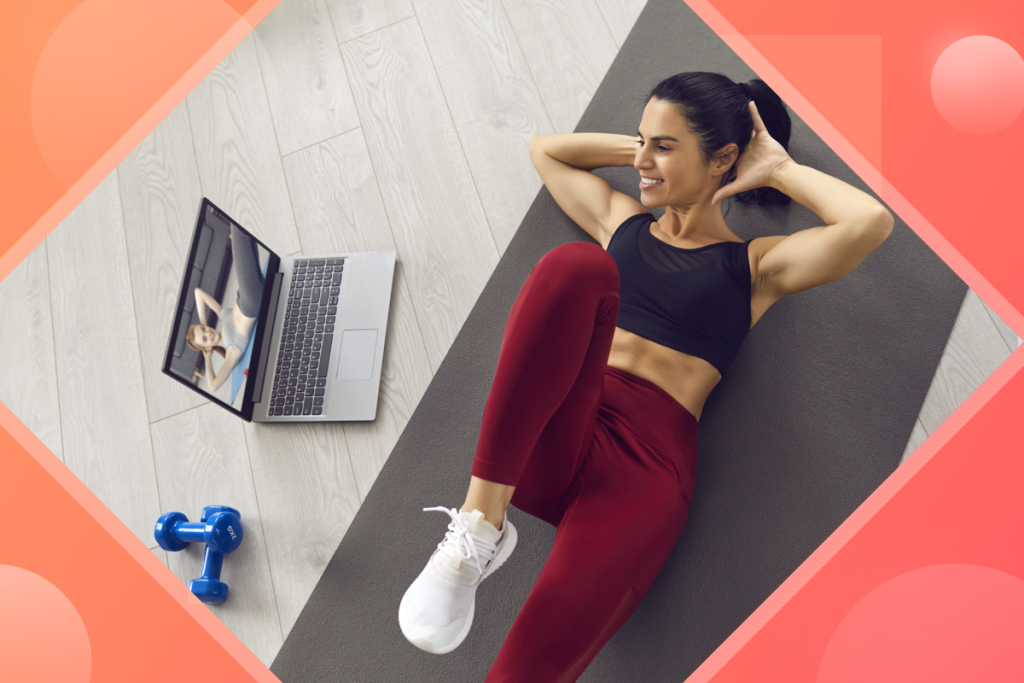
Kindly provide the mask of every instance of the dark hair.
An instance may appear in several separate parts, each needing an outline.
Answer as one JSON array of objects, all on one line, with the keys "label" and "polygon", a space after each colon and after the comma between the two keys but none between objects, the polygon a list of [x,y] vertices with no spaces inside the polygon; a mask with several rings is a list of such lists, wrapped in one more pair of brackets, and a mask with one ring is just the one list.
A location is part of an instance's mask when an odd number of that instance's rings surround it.
[{"label": "dark hair", "polygon": [[[775,92],[760,79],[754,79],[741,85],[721,74],[706,72],[686,72],[664,79],[652,89],[648,99],[654,98],[674,104],[679,107],[691,130],[698,138],[700,151],[704,164],[709,163],[714,153],[729,143],[737,143],[741,156],[749,141],[754,127],[747,103],[752,98],[770,135],[787,150],[791,132],[791,120],[784,104]],[[761,206],[788,204],[792,199],[774,188],[762,187],[732,195],[743,204],[755,203]],[[729,182],[730,173],[723,176],[723,186]]]}]

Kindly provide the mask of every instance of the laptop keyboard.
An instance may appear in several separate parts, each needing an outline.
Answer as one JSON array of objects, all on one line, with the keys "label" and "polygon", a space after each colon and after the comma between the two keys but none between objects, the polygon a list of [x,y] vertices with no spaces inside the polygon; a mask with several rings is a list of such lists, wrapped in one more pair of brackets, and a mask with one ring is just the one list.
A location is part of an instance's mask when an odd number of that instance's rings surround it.
[{"label": "laptop keyboard", "polygon": [[341,283],[345,259],[294,260],[292,277],[274,380],[269,413],[275,416],[322,415],[327,377]]}]

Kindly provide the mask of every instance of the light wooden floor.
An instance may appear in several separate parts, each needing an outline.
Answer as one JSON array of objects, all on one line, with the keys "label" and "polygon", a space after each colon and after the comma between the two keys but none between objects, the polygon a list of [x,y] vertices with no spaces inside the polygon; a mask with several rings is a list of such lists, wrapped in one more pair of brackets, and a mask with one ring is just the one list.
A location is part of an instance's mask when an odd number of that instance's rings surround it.
[{"label": "light wooden floor", "polygon": [[[242,510],[246,541],[223,565],[232,598],[212,611],[263,661],[270,664],[541,185],[525,152],[532,135],[572,130],[639,13],[644,0],[283,0],[276,9],[0,286],[0,337],[0,353],[8,365],[0,380],[0,399],[184,582],[199,575],[201,548],[170,554],[154,547],[153,526],[160,513],[177,509],[196,519],[205,504],[228,504]],[[384,363],[381,408],[375,423],[266,426],[246,424],[162,375],[159,370],[195,213],[205,194],[279,253],[396,249],[399,261]],[[975,295],[968,296],[906,452],[915,449],[1021,342]]]}]

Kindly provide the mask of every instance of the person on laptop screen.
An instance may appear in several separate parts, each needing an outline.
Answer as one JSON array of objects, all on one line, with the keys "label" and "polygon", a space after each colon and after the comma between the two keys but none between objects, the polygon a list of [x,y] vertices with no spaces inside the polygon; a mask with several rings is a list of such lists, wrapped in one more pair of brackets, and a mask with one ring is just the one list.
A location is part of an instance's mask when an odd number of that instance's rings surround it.
[{"label": "person on laptop screen", "polygon": [[[237,286],[236,300],[233,306],[223,307],[215,297],[198,287],[193,290],[200,324],[194,324],[189,327],[186,339],[188,346],[194,350],[202,352],[204,359],[204,374],[208,391],[213,394],[230,378],[233,371],[245,354],[255,327],[265,284],[265,280],[257,246],[253,240],[236,226],[232,225],[230,233],[230,245]],[[219,331],[208,324],[207,309],[212,309],[221,322]],[[214,369],[212,359],[214,351],[224,358],[218,369]]]}]

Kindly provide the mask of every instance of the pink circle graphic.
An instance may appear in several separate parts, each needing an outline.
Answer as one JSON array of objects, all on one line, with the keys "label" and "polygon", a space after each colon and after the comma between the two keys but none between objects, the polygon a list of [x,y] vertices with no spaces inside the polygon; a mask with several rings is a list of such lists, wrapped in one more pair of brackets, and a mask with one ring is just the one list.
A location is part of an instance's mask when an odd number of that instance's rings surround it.
[{"label": "pink circle graphic", "polygon": [[84,623],[71,601],[56,587],[44,578],[28,570],[8,565],[0,565],[0,681],[17,681],[21,683],[49,683],[56,680],[65,683],[87,683],[91,680],[92,664],[91,646]]},{"label": "pink circle graphic", "polygon": [[1013,47],[999,39],[987,36],[973,36],[960,40],[948,47],[936,61],[931,76],[931,93],[934,104],[945,121],[960,131],[973,134],[989,134],[1004,129],[1016,120],[1024,108],[1024,60]]},{"label": "pink circle graphic", "polygon": [[916,569],[889,580],[864,597],[847,615],[836,629],[824,652],[818,671],[817,683],[881,683],[915,681],[934,683],[977,681],[989,683],[1019,683],[1024,677],[1024,580],[989,567],[961,564],[944,564]]}]

